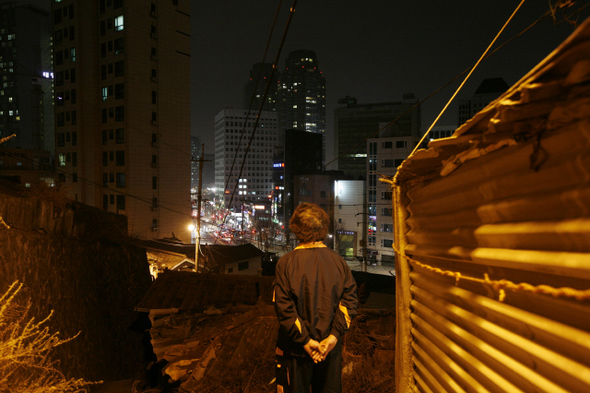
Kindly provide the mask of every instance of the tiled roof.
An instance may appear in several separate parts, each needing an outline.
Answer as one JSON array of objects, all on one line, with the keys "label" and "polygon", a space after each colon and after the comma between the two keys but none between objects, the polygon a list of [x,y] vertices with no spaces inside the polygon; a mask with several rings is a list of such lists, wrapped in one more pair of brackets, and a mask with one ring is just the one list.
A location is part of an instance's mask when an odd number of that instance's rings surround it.
[{"label": "tiled roof", "polygon": [[[155,321],[155,326],[150,330],[152,346],[163,368],[162,373],[178,386],[179,392],[192,393],[208,391],[217,392],[265,392],[276,391],[275,379],[275,348],[279,326],[272,305],[260,301],[257,306],[236,306],[223,311],[212,309],[200,314],[184,313],[167,315]],[[395,332],[395,313],[365,312],[361,310],[358,317],[354,320],[350,332],[343,337],[344,378],[359,378],[354,374],[360,371],[369,374],[372,370],[362,369],[368,364],[384,368],[386,375],[378,381],[392,383],[393,377],[390,365],[394,362]],[[379,358],[379,364],[372,363],[374,357]]]},{"label": "tiled roof", "polygon": [[[180,392],[225,391],[267,392],[275,390],[274,379],[274,351],[278,330],[278,324],[272,303],[272,277],[263,277],[215,274],[202,274],[191,272],[166,271],[160,274],[136,309],[150,312],[152,327],[150,331],[152,346],[164,373],[179,386]],[[352,364],[371,359],[373,355],[381,358],[385,364],[392,364],[394,355],[395,314],[393,310],[395,303],[395,278],[357,272],[353,272],[359,286],[364,305],[361,309],[343,343],[346,349],[344,359],[349,369],[353,370]],[[393,378],[392,374],[386,371],[385,378]]]},{"label": "tiled roof", "polygon": [[138,306],[137,310],[171,309],[201,311],[212,305],[222,309],[228,304],[246,304],[253,305],[257,303],[259,296],[262,296],[264,300],[270,302],[272,298],[272,277],[265,277],[230,275],[204,274],[179,271],[166,271],[158,276]]},{"label": "tiled roof", "polygon": [[221,265],[231,263],[247,260],[254,257],[262,256],[264,252],[253,245],[249,243],[246,244],[233,246],[223,245],[209,245],[202,246],[203,252],[206,255],[211,257],[217,265]]},{"label": "tiled roof", "polygon": [[[242,261],[255,257],[263,255],[265,253],[252,244],[249,243],[241,245],[200,245],[201,252],[206,256],[209,257],[217,264],[224,264]],[[149,240],[135,240],[136,244],[148,249],[183,255],[194,260],[195,254],[195,244],[174,243],[170,242]]]}]

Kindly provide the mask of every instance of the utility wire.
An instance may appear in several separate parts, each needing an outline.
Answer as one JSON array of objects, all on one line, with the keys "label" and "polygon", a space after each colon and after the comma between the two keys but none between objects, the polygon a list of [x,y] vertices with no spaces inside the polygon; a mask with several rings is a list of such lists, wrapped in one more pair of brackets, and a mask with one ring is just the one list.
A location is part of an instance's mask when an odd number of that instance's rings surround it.
[{"label": "utility wire", "polygon": [[[242,143],[242,139],[246,129],[254,101],[255,96],[262,73],[263,67],[261,66],[256,80],[254,90],[252,94],[247,114],[244,120],[242,130],[240,133],[240,137],[238,141],[238,145],[235,150],[234,155],[228,176],[222,194],[225,199],[225,192],[228,188],[235,164],[237,160],[240,149]],[[282,0],[280,0],[278,5],[268,38],[262,61],[262,65],[265,63],[276,23],[282,4]],[[231,205],[236,188],[239,182],[239,178],[241,175],[241,171],[231,196],[229,205]],[[223,217],[222,226],[225,224],[229,212]],[[243,158],[243,162],[245,162],[247,158],[247,154],[244,153]],[[266,96],[265,96],[262,101],[261,107],[265,104]],[[272,76],[267,82],[267,88],[272,80]],[[224,172],[225,170],[225,164],[224,166]],[[216,244],[217,238],[215,242]]]},{"label": "utility wire", "polygon": [[[238,147],[236,148],[228,176],[224,189],[224,193],[226,189],[227,190],[234,167],[236,161],[238,156],[239,150],[241,146],[242,140],[249,118],[254,101],[255,95],[262,75],[263,67],[261,66],[256,80],[254,89],[249,105],[248,111],[245,119],[244,124],[240,133],[240,137],[238,141]],[[280,0],[278,5],[268,38],[267,43],[263,57],[262,64],[265,64],[266,59],[270,45],[276,23],[282,4],[282,0]],[[266,100],[266,94],[262,100],[261,109],[264,105]],[[272,82],[272,76],[267,82],[267,87]],[[244,162],[247,156],[244,154]],[[274,74],[274,64],[273,66],[273,76]]]},{"label": "utility wire", "polygon": [[[367,139],[373,138],[386,128],[392,125],[402,117],[408,114],[414,109],[438,93],[452,83],[471,70],[473,68],[468,68],[459,74],[419,102],[371,135],[355,145],[351,148],[323,166],[320,171],[350,152],[363,143],[366,143]],[[483,59],[487,58],[492,55],[515,39],[519,37],[546,18],[550,16],[554,17],[554,26],[566,21],[571,24],[569,18],[577,14],[590,5],[586,4],[574,12],[570,15],[559,21],[555,21],[555,10],[562,7],[556,6],[549,11],[545,12],[541,17],[519,33],[514,36],[492,51],[486,54]],[[122,195],[125,195],[146,203],[152,204],[152,201],[109,187],[105,187],[100,184],[80,176],[77,176],[79,180],[95,185]],[[160,199],[157,207],[188,217],[192,217],[191,215],[160,205]],[[290,22],[293,13],[295,8],[296,1],[294,1],[288,23]],[[57,169],[56,172],[61,173],[67,176],[71,177],[70,173]],[[281,42],[281,47],[284,42],[286,33],[288,29],[288,24]],[[137,128],[133,127],[132,128],[148,136],[150,135]],[[209,224],[223,228],[224,224]],[[268,84],[263,101],[265,101],[268,90]],[[273,65],[273,71],[277,64],[277,59]],[[251,143],[255,129],[254,130],[249,143]],[[186,154],[185,150],[176,149]],[[389,206],[388,203],[383,205]],[[173,148],[175,146],[168,145]],[[273,80],[270,77],[269,81]],[[28,161],[35,162],[33,160]],[[234,193],[237,186],[234,189]]]},{"label": "utility wire", "polygon": [[489,45],[476,63],[471,69],[468,74],[460,85],[453,94],[429,128],[424,134],[419,142],[411,153],[408,158],[412,156],[416,151],[439,119],[459,92],[475,70],[486,56],[490,49],[513,18],[517,12],[523,4],[525,0],[521,0],[519,4]]},{"label": "utility wire", "polygon": [[[287,33],[295,11],[297,0],[294,0],[292,5],[290,9],[289,16],[286,23],[285,28],[275,59],[270,77],[267,83],[266,87],[261,104],[251,134],[248,144],[244,153],[244,158],[241,165],[239,174],[238,175],[238,179],[241,178],[248,153],[255,135],[258,124],[263,107],[264,103],[266,100],[268,93],[280,56],[284,43],[286,39]],[[235,183],[230,199],[229,206],[231,206],[236,190],[238,186],[238,182]]]},{"label": "utility wire", "polygon": [[[369,139],[374,138],[382,131],[388,127],[396,123],[399,119],[408,114],[413,110],[434,96],[461,77],[470,71],[471,67],[466,69],[423,99],[375,132],[344,152],[339,154],[338,156],[331,161],[325,164],[317,173],[321,172],[324,168],[337,161],[342,157],[354,150]],[[552,15],[552,11],[545,11],[539,18],[526,28],[503,43],[492,51],[486,54],[485,59],[496,53],[499,50],[514,40],[522,35],[536,25],[547,18]],[[590,4],[587,4],[570,15],[570,17],[580,12]],[[564,19],[553,24],[556,25],[568,20]]]},{"label": "utility wire", "polygon": [[[279,59],[294,12],[297,0],[294,0],[290,12],[273,65],[272,70],[267,82],[265,89],[251,134],[248,144],[243,154],[243,158],[238,176],[233,188],[228,205],[231,206],[246,162],[249,150],[253,141],[260,117],[263,108],[267,98],[269,89],[275,73]],[[224,198],[230,181],[236,159],[240,150],[241,143],[245,130],[254,100],[255,87],[248,111],[239,140],[238,146],[234,153],[234,159],[223,192]],[[266,57],[271,39],[281,6],[282,2],[280,2],[277,9],[263,58],[263,64]],[[255,85],[257,88],[262,72],[262,66]],[[224,225],[229,212],[224,217],[222,225]]]},{"label": "utility wire", "polygon": [[[276,55],[271,74],[267,83],[265,91],[262,100],[261,105],[256,118],[250,137],[248,144],[244,152],[244,158],[241,165],[239,174],[238,175],[238,179],[241,178],[248,153],[254,139],[255,133],[257,128],[264,103],[266,100],[270,86],[272,82],[273,77],[277,67],[278,62],[286,37],[295,9],[296,4],[298,0],[294,0],[294,1],[290,9],[289,17],[288,17],[283,35]],[[234,186],[230,198],[229,205],[230,207],[234,198],[236,190],[238,186],[238,181]]]}]

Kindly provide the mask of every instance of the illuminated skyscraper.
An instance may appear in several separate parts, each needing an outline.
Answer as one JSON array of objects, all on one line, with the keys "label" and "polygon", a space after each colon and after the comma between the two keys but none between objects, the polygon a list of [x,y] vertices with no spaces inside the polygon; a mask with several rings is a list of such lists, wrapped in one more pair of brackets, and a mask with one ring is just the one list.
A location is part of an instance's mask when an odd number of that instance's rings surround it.
[{"label": "illuminated skyscraper", "polygon": [[298,50],[290,53],[286,61],[286,66],[279,79],[277,94],[277,109],[279,116],[280,138],[283,142],[284,130],[295,129],[325,135],[325,86],[326,82],[324,77],[319,69],[318,62],[315,52],[308,50]]},{"label": "illuminated skyscraper", "polygon": [[[252,203],[269,202],[269,196],[273,191],[272,171],[273,167],[273,150],[277,143],[277,112],[261,112],[254,138],[246,155],[247,148],[256,119],[256,115],[248,114],[247,110],[225,108],[215,116],[215,181],[216,193],[219,199],[224,201],[225,207],[239,211],[243,203]],[[243,169],[240,176],[240,171],[243,166]]]},{"label": "illuminated skyscraper", "polygon": [[261,105],[266,92],[266,98],[262,110],[267,111],[276,111],[276,100],[278,72],[272,73],[273,67],[271,63],[255,63],[250,72],[250,77],[244,88],[243,108],[247,109],[251,108],[252,113],[257,113],[261,106]]},{"label": "illuminated skyscraper", "polygon": [[191,222],[190,184],[191,143],[190,138],[190,3],[186,1],[107,0],[53,0],[52,7],[54,40],[56,144],[58,179],[66,185],[72,198],[84,203],[128,216],[130,234],[143,238],[177,237],[187,241],[191,238],[186,226]]}]

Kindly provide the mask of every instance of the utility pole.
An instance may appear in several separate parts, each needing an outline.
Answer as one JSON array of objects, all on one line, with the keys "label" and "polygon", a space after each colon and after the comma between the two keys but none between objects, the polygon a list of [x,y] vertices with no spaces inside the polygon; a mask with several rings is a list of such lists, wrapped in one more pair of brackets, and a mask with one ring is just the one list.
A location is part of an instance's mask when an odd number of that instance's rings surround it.
[{"label": "utility pole", "polygon": [[202,180],[203,166],[205,161],[204,158],[204,144],[202,144],[202,152],[199,161],[199,177],[197,199],[196,236],[195,243],[195,271],[198,271],[199,262],[200,244],[200,238],[201,240],[200,231],[201,213],[202,191]]},{"label": "utility pole", "polygon": [[367,188],[365,183],[364,191],[363,216],[363,239],[364,245],[363,250],[364,272],[367,272],[367,266],[368,262],[367,257],[368,235],[368,226],[367,222],[368,220],[367,197]]}]

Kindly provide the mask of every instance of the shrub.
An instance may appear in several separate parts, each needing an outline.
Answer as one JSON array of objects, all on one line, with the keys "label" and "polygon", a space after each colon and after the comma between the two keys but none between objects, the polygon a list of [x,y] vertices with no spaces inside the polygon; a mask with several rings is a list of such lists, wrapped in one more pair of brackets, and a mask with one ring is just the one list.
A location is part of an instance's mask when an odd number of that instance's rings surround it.
[{"label": "shrub", "polygon": [[82,379],[67,378],[58,368],[58,363],[51,358],[51,351],[56,347],[73,340],[76,336],[66,339],[59,339],[59,332],[51,333],[46,325],[52,314],[37,323],[34,318],[29,318],[28,314],[31,306],[30,300],[23,306],[16,301],[16,296],[24,285],[15,281],[0,298],[0,393],[40,393],[45,392],[68,393],[87,392],[86,387],[102,382],[89,382]]}]

